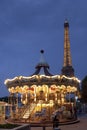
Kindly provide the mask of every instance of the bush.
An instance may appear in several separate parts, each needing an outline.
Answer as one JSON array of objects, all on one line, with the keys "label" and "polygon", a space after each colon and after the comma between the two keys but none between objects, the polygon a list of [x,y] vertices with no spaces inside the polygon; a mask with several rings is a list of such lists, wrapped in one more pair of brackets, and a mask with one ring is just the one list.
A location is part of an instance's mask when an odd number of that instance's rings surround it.
[{"label": "bush", "polygon": [[11,129],[19,126],[21,125],[15,124],[10,124],[6,123],[8,124],[0,124],[0,128],[5,128],[8,129],[6,128]]}]

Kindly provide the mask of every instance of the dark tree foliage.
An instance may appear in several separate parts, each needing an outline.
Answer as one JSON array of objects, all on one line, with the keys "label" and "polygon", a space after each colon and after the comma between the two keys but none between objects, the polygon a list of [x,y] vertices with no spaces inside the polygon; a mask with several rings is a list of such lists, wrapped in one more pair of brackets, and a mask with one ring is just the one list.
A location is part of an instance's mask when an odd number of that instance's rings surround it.
[{"label": "dark tree foliage", "polygon": [[8,96],[4,96],[6,97],[0,97],[0,101],[8,102]]},{"label": "dark tree foliage", "polygon": [[81,89],[82,101],[85,103],[87,103],[87,76],[85,76],[85,77],[82,81],[81,85],[82,91]]}]

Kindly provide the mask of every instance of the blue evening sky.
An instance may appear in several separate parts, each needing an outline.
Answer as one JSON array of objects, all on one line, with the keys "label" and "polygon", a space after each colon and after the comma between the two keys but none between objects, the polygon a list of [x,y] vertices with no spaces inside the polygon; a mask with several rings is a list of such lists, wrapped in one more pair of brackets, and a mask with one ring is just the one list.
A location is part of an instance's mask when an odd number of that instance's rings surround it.
[{"label": "blue evening sky", "polygon": [[8,92],[6,87],[4,84],[5,79],[9,78],[13,78],[16,76],[28,76],[32,74],[35,70],[35,65],[39,62],[40,56],[40,50],[44,48],[45,52],[44,56],[46,60],[50,66],[50,72],[54,74],[60,74],[63,64],[63,56],[64,34],[64,23],[65,19],[68,19],[70,25],[69,32],[71,48],[72,60],[73,67],[75,70],[75,74],[80,80],[84,78],[87,74],[87,0],[0,0],[0,97],[8,95]]}]

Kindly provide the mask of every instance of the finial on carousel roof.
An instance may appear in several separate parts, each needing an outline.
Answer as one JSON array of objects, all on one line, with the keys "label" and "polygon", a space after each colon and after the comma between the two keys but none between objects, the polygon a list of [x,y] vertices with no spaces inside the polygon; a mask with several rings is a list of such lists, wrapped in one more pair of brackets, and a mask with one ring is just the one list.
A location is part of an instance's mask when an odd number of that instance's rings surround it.
[{"label": "finial on carousel roof", "polygon": [[42,50],[40,50],[41,55],[39,63],[37,64],[35,68],[36,68],[36,70],[34,74],[32,75],[42,74],[40,73],[42,69],[44,73],[46,75],[52,76],[51,75],[53,74],[50,74],[48,70],[49,68],[49,66],[47,62],[45,61],[43,53],[44,53],[44,52],[43,48]]},{"label": "finial on carousel roof", "polygon": [[43,54],[44,52],[44,50],[39,51]]},{"label": "finial on carousel roof", "polygon": [[44,50],[42,50],[44,49],[40,50],[41,55],[39,64],[43,64],[46,65],[47,63],[44,58]]},{"label": "finial on carousel roof", "polygon": [[67,18],[64,23],[64,27],[69,27],[69,24]]}]

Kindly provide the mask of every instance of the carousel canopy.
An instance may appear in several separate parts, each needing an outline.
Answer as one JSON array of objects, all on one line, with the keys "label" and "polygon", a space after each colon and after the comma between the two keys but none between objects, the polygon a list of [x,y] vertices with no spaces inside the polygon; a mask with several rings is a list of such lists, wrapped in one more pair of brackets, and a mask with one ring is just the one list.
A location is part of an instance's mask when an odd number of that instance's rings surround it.
[{"label": "carousel canopy", "polygon": [[73,77],[70,78],[63,75],[59,76],[61,75],[50,76],[42,75],[34,75],[32,76],[26,77],[22,76],[16,77],[12,79],[9,79],[5,80],[5,84],[7,87],[11,87],[14,86],[12,87],[27,85],[31,86],[32,85],[41,85],[45,84],[50,85],[54,84],[57,85],[63,85],[61,84],[68,86],[69,85],[74,86],[72,85],[77,86],[78,86],[78,85],[80,81],[77,79],[79,78]]}]

